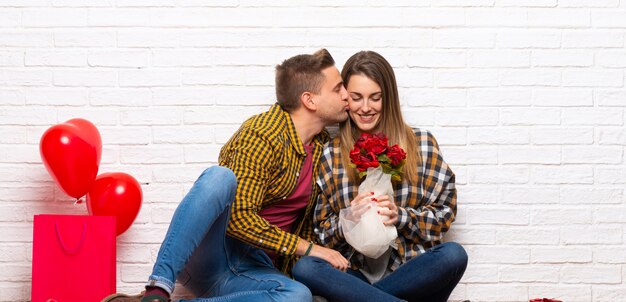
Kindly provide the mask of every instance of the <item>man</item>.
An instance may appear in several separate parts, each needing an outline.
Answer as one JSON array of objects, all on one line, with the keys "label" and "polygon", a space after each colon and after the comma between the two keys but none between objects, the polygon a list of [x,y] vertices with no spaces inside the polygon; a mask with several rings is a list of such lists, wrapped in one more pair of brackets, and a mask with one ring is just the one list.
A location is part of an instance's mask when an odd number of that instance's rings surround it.
[{"label": "man", "polygon": [[299,55],[286,60],[276,67],[276,94],[278,102],[266,112],[246,120],[221,150],[219,158],[220,167],[212,167],[204,171],[177,208],[159,253],[144,294],[135,296],[118,294],[107,297],[104,301],[120,302],[125,301],[160,302],[168,301],[176,279],[199,298],[195,301],[312,301],[311,292],[303,285],[286,276],[298,256],[309,255],[324,259],[338,269],[345,270],[349,262],[337,251],[313,244],[312,213],[317,194],[314,180],[324,144],[330,138],[323,127],[343,121],[347,118],[348,95],[332,56],[324,48],[311,55]]}]

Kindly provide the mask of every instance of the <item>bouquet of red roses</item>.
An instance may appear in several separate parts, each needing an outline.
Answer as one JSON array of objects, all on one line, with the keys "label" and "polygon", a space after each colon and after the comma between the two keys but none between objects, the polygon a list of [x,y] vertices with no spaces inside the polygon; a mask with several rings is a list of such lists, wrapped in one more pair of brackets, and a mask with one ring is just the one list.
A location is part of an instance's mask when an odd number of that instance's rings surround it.
[{"label": "bouquet of red roses", "polygon": [[[374,135],[363,133],[356,142],[354,148],[350,153],[352,167],[358,169],[360,178],[366,176],[365,180],[359,185],[358,192],[368,192],[372,193],[365,204],[356,204],[340,210],[339,221],[346,240],[350,245],[366,257],[377,259],[389,253],[390,248],[397,248],[395,241],[398,236],[395,226],[383,224],[388,217],[380,214],[379,209],[389,209],[385,207],[380,207],[375,203],[375,198],[387,194],[393,203],[394,191],[392,180],[401,180],[402,168],[405,162],[406,154],[398,145],[388,147],[388,138],[382,133]],[[386,264],[380,269],[371,273],[380,277],[385,272]],[[385,262],[384,258],[381,263]]]},{"label": "bouquet of red roses", "polygon": [[388,139],[384,133],[372,134],[364,133],[355,141],[354,149],[350,151],[351,166],[357,169],[361,178],[367,175],[367,169],[381,167],[383,172],[387,174],[391,174],[391,179],[395,181],[401,180],[402,172],[402,168],[405,162],[406,154],[397,144],[390,147],[388,145]]}]

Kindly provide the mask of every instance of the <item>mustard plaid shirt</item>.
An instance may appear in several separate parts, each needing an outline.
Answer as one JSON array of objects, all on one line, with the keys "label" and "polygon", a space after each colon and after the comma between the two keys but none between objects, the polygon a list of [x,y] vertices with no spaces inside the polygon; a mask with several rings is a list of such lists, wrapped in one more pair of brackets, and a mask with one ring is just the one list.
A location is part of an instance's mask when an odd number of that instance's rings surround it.
[{"label": "mustard plaid shirt", "polygon": [[[287,271],[293,264],[295,259],[294,255],[300,237],[310,241],[314,239],[312,224],[312,211],[319,191],[312,178],[312,194],[305,210],[293,226],[294,234],[286,232],[275,226],[268,223],[265,219],[258,215],[259,211],[288,197],[295,187],[306,153],[289,114],[276,104],[268,111],[252,117],[246,121],[222,148],[219,157],[219,165],[231,169],[237,177],[237,187],[235,199],[231,206],[231,215],[227,230],[228,235],[259,248],[272,251],[279,255],[288,257],[281,262],[282,270]],[[329,141],[329,134],[324,130],[313,138],[313,178],[317,175],[319,163],[324,144]]]},{"label": "mustard plaid shirt", "polygon": [[[391,257],[388,267],[391,271],[397,269],[400,265],[421,254],[431,247],[441,243],[444,233],[448,231],[456,216],[456,199],[455,176],[443,159],[439,151],[439,147],[434,137],[428,131],[415,129],[415,133],[421,154],[423,163],[418,169],[418,180],[416,186],[411,186],[406,181],[394,184],[394,200],[399,210],[398,222],[397,226],[398,234],[396,241],[398,249],[392,251]],[[349,258],[353,268],[362,268],[366,266],[364,256],[356,251],[345,241],[342,230],[339,226],[339,211],[343,208],[349,207],[350,203],[358,194],[358,185],[350,182],[341,160],[340,139],[337,137],[328,144],[323,153],[317,183],[321,190],[315,209],[313,221],[316,233],[323,245],[339,251],[347,258]]]}]

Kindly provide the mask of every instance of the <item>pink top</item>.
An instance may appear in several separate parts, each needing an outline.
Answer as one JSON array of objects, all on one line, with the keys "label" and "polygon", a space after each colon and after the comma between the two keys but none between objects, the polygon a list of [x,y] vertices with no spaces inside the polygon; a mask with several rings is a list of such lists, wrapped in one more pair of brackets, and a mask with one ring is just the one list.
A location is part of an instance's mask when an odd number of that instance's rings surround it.
[{"label": "pink top", "polygon": [[276,226],[286,232],[292,232],[292,225],[301,213],[306,207],[309,201],[312,189],[312,155],[313,145],[303,146],[307,154],[303,164],[295,187],[291,194],[283,200],[279,202],[261,210],[258,214],[265,219],[271,224]]}]

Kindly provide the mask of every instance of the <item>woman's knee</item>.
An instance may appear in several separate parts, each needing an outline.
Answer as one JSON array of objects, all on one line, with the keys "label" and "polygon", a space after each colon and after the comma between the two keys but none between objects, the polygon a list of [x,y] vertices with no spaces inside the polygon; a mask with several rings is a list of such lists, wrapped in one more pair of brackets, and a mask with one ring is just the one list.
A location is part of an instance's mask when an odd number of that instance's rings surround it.
[{"label": "woman's knee", "polygon": [[468,261],[468,257],[467,253],[463,247],[459,244],[455,242],[445,242],[442,247],[445,251],[447,260],[451,267],[457,269],[461,269],[464,271],[467,265]]},{"label": "woman's knee", "polygon": [[295,280],[305,280],[311,277],[318,271],[319,263],[319,259],[314,257],[306,256],[299,259],[295,265],[292,270],[292,274]]}]

